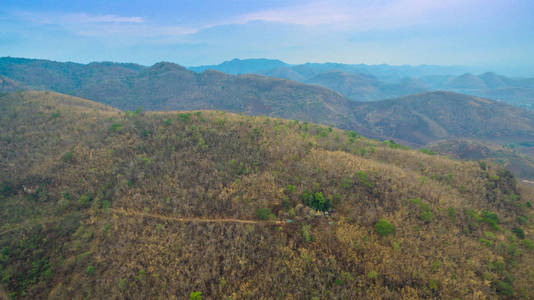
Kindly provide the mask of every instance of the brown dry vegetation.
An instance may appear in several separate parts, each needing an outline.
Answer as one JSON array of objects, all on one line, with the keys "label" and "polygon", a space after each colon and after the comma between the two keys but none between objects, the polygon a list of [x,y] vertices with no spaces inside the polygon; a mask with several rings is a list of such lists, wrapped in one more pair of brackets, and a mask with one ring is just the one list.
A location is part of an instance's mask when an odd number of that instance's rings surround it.
[{"label": "brown dry vegetation", "polygon": [[[396,299],[439,298],[449,299],[532,298],[534,285],[533,191],[519,185],[509,172],[491,163],[464,162],[427,154],[395,144],[368,140],[353,133],[303,122],[263,117],[249,117],[217,111],[173,112],[160,113],[122,112],[97,103],[53,93],[26,92],[0,97],[0,280],[13,298],[183,299],[196,290],[209,299]],[[312,210],[302,205],[301,197],[307,190],[331,200],[334,213],[330,216],[312,216]],[[394,232],[378,231],[381,219],[394,225]]]}]

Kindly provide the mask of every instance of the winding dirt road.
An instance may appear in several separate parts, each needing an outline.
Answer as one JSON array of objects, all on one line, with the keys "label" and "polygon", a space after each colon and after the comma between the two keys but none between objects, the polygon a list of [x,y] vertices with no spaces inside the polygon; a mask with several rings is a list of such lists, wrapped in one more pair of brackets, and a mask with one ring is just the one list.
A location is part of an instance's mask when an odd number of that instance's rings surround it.
[{"label": "winding dirt road", "polygon": [[113,209],[109,209],[112,213],[131,217],[145,217],[157,219],[165,221],[181,222],[210,223],[229,223],[252,224],[277,225],[279,225],[290,223],[288,221],[274,220],[247,220],[231,218],[196,218],[174,217],[148,213],[130,210],[126,210],[121,208],[117,208]]}]

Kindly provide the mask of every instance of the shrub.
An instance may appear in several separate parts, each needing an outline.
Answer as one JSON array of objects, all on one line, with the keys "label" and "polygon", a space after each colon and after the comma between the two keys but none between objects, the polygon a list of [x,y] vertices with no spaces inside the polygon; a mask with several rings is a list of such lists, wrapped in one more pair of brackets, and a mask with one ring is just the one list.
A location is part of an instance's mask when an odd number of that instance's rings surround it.
[{"label": "shrub", "polygon": [[395,229],[394,225],[390,223],[384,219],[380,219],[375,225],[375,231],[382,237],[393,233]]},{"label": "shrub", "polygon": [[55,109],[57,110],[53,113],[52,113],[51,117],[54,118],[58,118],[62,115],[61,114],[59,109]]},{"label": "shrub", "polygon": [[496,287],[496,291],[500,294],[510,297],[511,296],[513,296],[513,290],[511,285],[504,281],[501,280],[497,281],[495,285]]},{"label": "shrub", "polygon": [[191,114],[189,113],[179,113],[177,116],[177,118],[178,120],[183,122],[186,123],[190,120]]},{"label": "shrub", "polygon": [[133,116],[134,118],[141,114],[142,114],[142,113],[144,109],[141,107],[138,108],[134,111]]},{"label": "shrub", "polygon": [[405,150],[410,149],[409,147],[399,144],[392,140],[387,140],[383,142],[390,148],[393,149],[403,149]]},{"label": "shrub", "polygon": [[499,222],[499,220],[498,216],[494,213],[485,210],[483,211],[482,212],[482,221],[488,224],[492,229],[496,230],[500,230],[500,227],[498,226]]},{"label": "shrub", "polygon": [[296,187],[293,185],[288,185],[286,188],[286,189],[289,193],[293,193],[296,192]]},{"label": "shrub", "polygon": [[524,239],[525,238],[525,234],[523,230],[521,228],[517,227],[513,227],[511,231],[520,239]]},{"label": "shrub", "polygon": [[427,203],[421,202],[423,201],[419,198],[413,198],[408,200],[413,204],[418,207],[419,211],[419,215],[418,217],[426,223],[430,222],[434,219],[434,215],[430,207]]},{"label": "shrub", "polygon": [[438,289],[438,282],[436,280],[432,279],[430,279],[429,282],[429,288],[433,291],[437,291]]},{"label": "shrub", "polygon": [[13,192],[13,187],[9,184],[5,182],[0,182],[0,194],[1,194],[7,197],[8,196]]},{"label": "shrub", "polygon": [[88,196],[84,194],[77,201],[80,207],[85,208],[89,206],[90,199],[89,196]]},{"label": "shrub", "polygon": [[62,197],[58,202],[58,206],[60,210],[64,210],[64,209],[68,208],[68,207],[70,204],[70,199],[66,198],[67,197]]},{"label": "shrub", "polygon": [[271,209],[269,208],[268,208],[261,207],[256,210],[255,215],[256,218],[262,220],[267,220],[274,216],[272,213]]},{"label": "shrub", "polygon": [[378,273],[377,272],[373,270],[374,271],[370,271],[367,275],[368,278],[370,279],[374,279],[378,277]]},{"label": "shrub", "polygon": [[66,152],[62,157],[62,160],[67,163],[73,161],[73,153],[69,151],[70,152]]},{"label": "shrub", "polygon": [[456,217],[457,215],[456,211],[453,207],[449,207],[448,210],[448,216],[452,222],[455,222],[456,221]]},{"label": "shrub", "polygon": [[489,247],[490,245],[491,247],[492,242],[486,239],[482,238],[480,238],[480,242],[485,245]]},{"label": "shrub", "polygon": [[306,242],[310,242],[312,241],[311,230],[311,226],[306,224],[303,224],[301,229],[302,233],[302,236]]},{"label": "shrub", "polygon": [[89,276],[93,276],[95,272],[95,270],[93,266],[88,266],[86,270],[86,271]]},{"label": "shrub", "polygon": [[195,292],[191,292],[189,296],[189,300],[201,300],[202,298],[202,293],[197,291]]},{"label": "shrub", "polygon": [[431,210],[429,209],[427,210],[423,210],[421,214],[421,219],[426,223],[427,223],[431,222],[434,218],[434,216]]},{"label": "shrub", "polygon": [[352,274],[348,272],[342,272],[341,275],[343,282],[347,282],[345,283],[351,282],[355,280],[354,276],[352,276]]},{"label": "shrub", "polygon": [[533,242],[528,239],[524,239],[523,242],[526,248],[530,250],[534,250],[534,242]]},{"label": "shrub", "polygon": [[371,188],[374,186],[372,182],[370,182],[367,174],[363,171],[359,171],[358,170],[357,175],[359,179],[360,183],[369,188]]},{"label": "shrub", "polygon": [[522,225],[524,225],[528,224],[528,217],[524,216],[518,216],[517,219],[518,223]]},{"label": "shrub", "polygon": [[321,127],[317,128],[317,130],[316,135],[320,137],[324,138],[328,137],[329,133],[330,133],[328,129],[326,128],[322,128]]},{"label": "shrub", "polygon": [[360,136],[360,135],[353,131],[346,131],[346,133],[349,137],[354,138],[359,138]]},{"label": "shrub", "polygon": [[426,148],[422,148],[421,150],[420,148],[420,152],[428,155],[436,155],[437,153]]},{"label": "shrub", "polygon": [[489,239],[494,239],[496,238],[495,234],[489,231],[485,231],[487,232],[484,232],[485,237]]},{"label": "shrub", "polygon": [[119,289],[121,290],[125,290],[128,284],[126,279],[125,278],[121,278],[123,279],[120,279],[118,285],[119,285]]},{"label": "shrub", "polygon": [[[141,281],[144,277],[144,276],[146,273],[147,272],[143,269],[141,269],[136,276],[136,280]],[[160,225],[162,224],[157,224]]]},{"label": "shrub", "polygon": [[327,211],[331,206],[331,201],[322,194],[322,192],[316,192],[314,193],[310,191],[303,191],[305,192],[301,195],[301,199],[304,204],[317,210],[322,211]]},{"label": "shrub", "polygon": [[340,182],[341,187],[345,189],[349,189],[353,184],[353,183],[352,179],[347,177],[348,178],[342,178]]},{"label": "shrub", "polygon": [[117,123],[114,123],[110,126],[109,131],[116,132],[114,131],[119,131],[121,127],[121,124]]}]

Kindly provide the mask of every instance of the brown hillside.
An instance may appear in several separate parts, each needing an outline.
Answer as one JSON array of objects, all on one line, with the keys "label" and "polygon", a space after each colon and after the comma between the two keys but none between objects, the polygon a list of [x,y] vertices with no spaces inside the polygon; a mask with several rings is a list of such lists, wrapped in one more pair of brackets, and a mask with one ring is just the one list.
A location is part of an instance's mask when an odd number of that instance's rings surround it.
[{"label": "brown hillside", "polygon": [[369,103],[359,103],[354,108],[354,118],[360,121],[364,127],[374,130],[374,135],[381,137],[388,137],[414,145],[422,145],[439,140],[465,138],[473,138],[481,140],[500,142],[513,141],[534,140],[534,113],[503,103],[476,97],[448,92],[430,92],[400,98]]},{"label": "brown hillside", "polygon": [[[534,261],[532,218],[533,193],[522,189],[510,173],[490,163],[462,162],[363,138],[354,133],[303,122],[210,111],[125,113],[86,101],[51,93],[36,92],[11,94],[0,98],[0,161],[0,279],[13,298],[133,298],[183,299],[198,291],[207,299],[252,298],[394,299],[532,297],[530,269]],[[313,208],[334,211],[330,216],[316,216]]]}]

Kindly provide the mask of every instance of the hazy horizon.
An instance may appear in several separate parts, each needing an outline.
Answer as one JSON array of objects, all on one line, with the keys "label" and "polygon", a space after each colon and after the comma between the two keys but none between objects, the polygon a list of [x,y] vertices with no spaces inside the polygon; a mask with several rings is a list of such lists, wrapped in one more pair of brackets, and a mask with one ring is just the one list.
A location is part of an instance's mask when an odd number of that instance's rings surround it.
[{"label": "hazy horizon", "polygon": [[139,65],[145,67],[150,67],[156,64],[164,62],[173,63],[188,68],[192,68],[210,66],[215,66],[235,60],[239,60],[243,61],[250,60],[277,60],[292,66],[307,64],[326,64],[330,63],[335,64],[360,65],[377,66],[383,65],[395,67],[422,67],[424,66],[433,67],[456,68],[461,70],[461,74],[467,73],[475,75],[481,75],[484,73],[499,73],[497,74],[513,77],[534,77],[534,70],[531,71],[529,68],[522,69],[510,68],[495,68],[483,66],[461,65],[448,65],[426,64],[385,64],[368,64],[364,62],[353,64],[335,61],[305,62],[301,64],[297,63],[293,63],[276,58],[255,57],[245,58],[234,58],[216,63],[212,64],[192,65],[184,65],[179,62],[162,60],[150,64],[146,64],[129,61],[114,61],[110,60],[90,61],[86,62],[69,60],[53,59],[34,57],[6,56],[2,56],[1,58],[9,57],[15,59],[46,60],[63,63],[89,64],[94,63],[122,63],[126,64],[130,63]]}]

